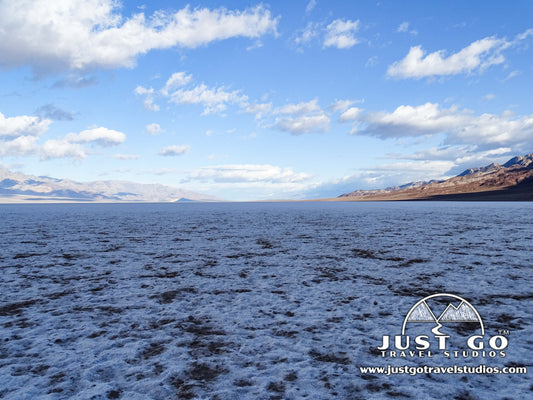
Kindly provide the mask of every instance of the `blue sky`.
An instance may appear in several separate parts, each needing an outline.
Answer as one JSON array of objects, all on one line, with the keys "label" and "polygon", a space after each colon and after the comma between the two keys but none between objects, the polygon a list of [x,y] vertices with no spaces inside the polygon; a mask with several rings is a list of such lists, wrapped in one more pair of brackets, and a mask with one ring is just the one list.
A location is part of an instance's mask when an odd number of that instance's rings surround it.
[{"label": "blue sky", "polygon": [[508,160],[511,156],[533,152],[533,115],[531,91],[533,84],[533,3],[529,1],[275,1],[259,3],[247,1],[207,1],[199,2],[159,1],[66,0],[61,2],[0,0],[0,165],[18,172],[84,181],[113,179],[149,183],[156,182],[206,193],[230,200],[242,200],[331,197],[353,190],[384,187],[424,179],[438,179],[452,176],[467,168]]}]

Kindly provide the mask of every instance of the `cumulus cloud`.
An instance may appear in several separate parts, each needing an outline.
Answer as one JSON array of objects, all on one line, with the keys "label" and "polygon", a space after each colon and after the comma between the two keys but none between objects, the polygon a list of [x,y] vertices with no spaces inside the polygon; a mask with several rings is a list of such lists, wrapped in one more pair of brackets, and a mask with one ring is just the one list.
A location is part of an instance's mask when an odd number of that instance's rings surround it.
[{"label": "cumulus cloud", "polygon": [[119,144],[125,141],[126,137],[124,133],[103,127],[95,127],[83,131],[78,134],[70,133],[65,136],[65,140],[71,143],[95,143],[101,146],[110,146],[114,145]]},{"label": "cumulus cloud", "polygon": [[317,99],[314,99],[308,102],[303,102],[295,104],[288,104],[280,107],[275,110],[275,114],[295,114],[299,115],[306,114],[314,112],[320,112],[322,111],[318,103]]},{"label": "cumulus cloud", "polygon": [[288,132],[292,134],[300,134],[318,132],[326,132],[329,128],[330,119],[327,115],[323,114],[317,115],[299,115],[294,117],[280,118],[276,119],[274,127],[282,131]]},{"label": "cumulus cloud", "polygon": [[55,158],[71,158],[79,160],[83,159],[87,157],[87,152],[82,144],[96,144],[103,147],[113,146],[121,143],[125,141],[126,137],[124,133],[103,127],[93,127],[78,133],[70,133],[59,139],[52,139],[48,140],[35,151],[40,156],[41,160],[47,160]]},{"label": "cumulus cloud", "polygon": [[253,114],[255,119],[260,119],[271,111],[272,107],[272,103],[254,103],[256,104],[251,104],[246,107],[245,111],[250,114]]},{"label": "cumulus cloud", "polygon": [[269,33],[276,33],[277,21],[265,7],[259,6],[241,11],[231,11],[223,8],[215,9],[185,7],[177,12],[159,11],[148,17],[142,12],[128,17],[120,14],[120,3],[113,0],[66,0],[60,1],[27,0],[23,1],[0,1],[0,44],[1,64],[8,67],[28,65],[38,71],[81,70],[100,68],[133,67],[138,56],[154,49],[165,49],[174,47],[193,48],[215,41],[238,37],[256,38]]},{"label": "cumulus cloud", "polygon": [[38,147],[36,143],[38,139],[36,136],[20,136],[13,139],[4,141],[0,141],[0,156],[22,156],[34,153]]},{"label": "cumulus cloud", "polygon": [[296,173],[290,168],[282,168],[277,166],[267,165],[256,165],[247,164],[243,165],[222,165],[198,168],[189,172],[188,177],[190,180],[211,181],[219,183],[242,183],[246,182],[279,183],[295,183],[304,181],[311,178],[311,175],[304,173]]},{"label": "cumulus cloud", "polygon": [[228,91],[223,87],[208,88],[205,84],[201,84],[189,89],[180,89],[170,94],[170,102],[177,104],[201,104],[204,108],[203,114],[210,114],[224,111],[229,104],[245,105],[248,99],[246,95],[241,94],[240,91]]},{"label": "cumulus cloud", "polygon": [[494,162],[498,162],[502,163],[508,160],[511,156],[515,155],[520,151],[514,150],[510,147],[497,147],[487,150],[480,149],[478,145],[444,145],[446,146],[433,147],[420,150],[412,154],[405,155],[397,154],[389,154],[390,158],[407,160],[424,161],[438,161],[451,163],[451,167],[445,174],[449,176],[454,176],[469,168],[477,167],[487,165]]},{"label": "cumulus cloud", "polygon": [[144,108],[149,111],[159,111],[160,107],[154,102],[155,92],[153,88],[146,88],[142,86],[137,86],[134,91],[135,94],[144,97],[143,104]]},{"label": "cumulus cloud", "polygon": [[512,46],[527,38],[532,34],[533,30],[529,30],[516,36],[514,40],[510,41],[493,36],[484,38],[476,41],[457,52],[447,56],[445,50],[441,50],[428,54],[419,46],[411,47],[407,55],[403,59],[392,64],[387,71],[387,76],[397,78],[407,78],[418,79],[437,76],[447,76],[467,73],[481,72],[491,66],[501,64],[505,62],[503,51]]},{"label": "cumulus cloud", "polygon": [[184,72],[176,72],[178,73],[173,73],[167,81],[165,85],[161,90],[161,93],[166,96],[168,96],[169,91],[184,86],[192,80],[192,75],[188,74]]},{"label": "cumulus cloud", "polygon": [[0,138],[4,137],[17,137],[22,135],[37,136],[46,132],[49,126],[52,121],[49,119],[44,119],[34,116],[25,116],[5,117],[4,114],[0,113]]},{"label": "cumulus cloud", "polygon": [[0,156],[21,156],[33,154],[38,148],[37,142],[40,135],[43,135],[48,129],[52,121],[49,119],[44,119],[39,117],[23,115],[24,116],[7,117],[0,113]]},{"label": "cumulus cloud", "polygon": [[442,133],[446,135],[448,142],[456,144],[481,144],[495,146],[508,146],[525,142],[531,143],[533,139],[533,114],[520,117],[516,117],[512,112],[506,111],[500,115],[488,114],[475,115],[471,110],[461,109],[455,106],[448,108],[442,108],[436,103],[427,103],[419,106],[401,105],[391,113],[383,112],[367,113],[360,116],[357,120],[353,133],[375,136],[383,139],[414,136],[431,135]]},{"label": "cumulus cloud", "polygon": [[135,88],[134,94],[144,97],[143,104],[145,109],[151,111],[158,111],[159,107],[155,102],[156,98],[164,99],[170,103],[181,105],[189,105],[194,104],[203,106],[204,110],[203,115],[222,112],[230,105],[236,105],[240,107],[248,107],[248,97],[238,90],[230,91],[225,86],[210,87],[203,83],[197,84],[192,84],[193,79],[192,75],[182,72],[176,72],[171,75],[165,84],[161,89],[157,90],[151,87],[147,88],[140,85]]},{"label": "cumulus cloud", "polygon": [[274,110],[273,114],[278,114],[283,116],[276,118],[273,127],[282,131],[288,132],[292,134],[300,134],[318,132],[326,132],[329,128],[330,119],[318,104],[317,100],[315,99],[308,102],[303,102],[295,104],[288,104]]},{"label": "cumulus cloud", "polygon": [[172,145],[170,146],[164,147],[159,153],[159,155],[164,156],[179,156],[187,153],[191,150],[189,145]]},{"label": "cumulus cloud", "polygon": [[359,108],[355,107],[351,107],[345,111],[340,115],[339,120],[341,122],[345,122],[349,121],[356,120],[360,114],[362,110]]},{"label": "cumulus cloud", "polygon": [[298,46],[302,46],[307,44],[311,42],[311,41],[319,36],[322,28],[322,24],[314,22],[309,22],[298,34],[294,39],[294,43]]},{"label": "cumulus cloud", "polygon": [[337,112],[344,112],[354,104],[363,102],[363,100],[356,100],[358,101],[350,100],[336,100],[330,107],[332,111]]},{"label": "cumulus cloud", "polygon": [[342,194],[358,190],[379,189],[429,179],[443,179],[449,177],[449,170],[455,165],[452,161],[428,160],[399,162],[385,164],[381,164],[361,169],[350,175],[309,186],[305,191],[305,198],[323,198],[336,197]]},{"label": "cumulus cloud", "polygon": [[324,22],[308,22],[304,28],[299,31],[293,40],[300,52],[304,46],[316,40],[321,42],[324,48],[330,47],[334,47],[338,49],[348,49],[359,43],[359,41],[355,35],[359,29],[360,23],[359,19],[355,21],[349,20],[337,19],[326,25]]},{"label": "cumulus cloud", "polygon": [[402,33],[409,33],[413,35],[419,34],[418,33],[417,31],[412,29],[410,31],[410,23],[406,21],[404,21],[398,26],[397,31],[397,32]]},{"label": "cumulus cloud", "polygon": [[[41,145],[38,144],[39,137],[47,132],[52,121],[48,119],[43,119],[33,116],[26,116],[6,117],[0,112],[0,156],[4,157],[17,156],[26,156],[37,155],[43,160],[68,157],[78,159],[82,159],[86,157],[86,152],[82,144],[85,143],[93,143],[103,146],[109,146],[121,143],[126,139],[126,135],[120,132],[101,127],[96,127],[90,128],[79,133],[70,133],[59,139],[50,139],[46,141]],[[55,111],[54,106],[50,110]]]},{"label": "cumulus cloud", "polygon": [[398,26],[397,31],[401,33],[408,32],[409,28],[409,22],[404,21]]},{"label": "cumulus cloud", "polygon": [[155,123],[150,123],[152,124],[147,125],[145,129],[145,132],[150,135],[154,136],[159,134],[159,133],[163,132],[163,130],[159,124]]},{"label": "cumulus cloud", "polygon": [[39,153],[41,160],[47,160],[55,158],[71,158],[80,160],[86,158],[86,154],[85,150],[81,145],[77,143],[73,143],[67,140],[63,139],[55,140],[57,139],[52,139],[45,142],[39,149]]},{"label": "cumulus cloud", "polygon": [[346,49],[352,47],[359,42],[355,37],[355,33],[359,30],[359,20],[354,21],[348,20],[336,19],[326,27],[326,34],[324,40],[324,47],[335,47],[339,49]]}]

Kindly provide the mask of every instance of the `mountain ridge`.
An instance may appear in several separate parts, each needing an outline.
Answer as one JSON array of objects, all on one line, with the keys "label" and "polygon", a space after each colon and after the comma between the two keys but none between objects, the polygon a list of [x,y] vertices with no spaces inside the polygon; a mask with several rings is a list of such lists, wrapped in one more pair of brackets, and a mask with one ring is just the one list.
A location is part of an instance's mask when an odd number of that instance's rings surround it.
[{"label": "mountain ridge", "polygon": [[533,153],[527,155],[514,157],[502,165],[494,163],[481,167],[467,169],[455,177],[440,181],[414,182],[397,187],[373,190],[358,190],[340,195],[335,199],[340,200],[369,201],[404,200],[497,200],[505,201],[510,200],[518,200],[529,201],[533,200]]},{"label": "mountain ridge", "polygon": [[51,177],[28,175],[18,172],[13,172],[5,168],[0,167],[0,202],[6,203],[29,202],[177,202],[184,199],[191,201],[221,201],[218,198],[187,190],[159,184],[145,184],[119,180],[107,180],[84,182],[79,182],[68,179],[60,179]]}]

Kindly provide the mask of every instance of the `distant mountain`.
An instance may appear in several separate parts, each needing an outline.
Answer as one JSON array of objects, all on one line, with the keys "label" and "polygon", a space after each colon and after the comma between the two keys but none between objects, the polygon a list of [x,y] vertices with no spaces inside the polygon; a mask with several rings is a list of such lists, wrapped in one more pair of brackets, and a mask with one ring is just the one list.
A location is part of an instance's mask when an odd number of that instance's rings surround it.
[{"label": "distant mountain", "polygon": [[336,199],[343,200],[375,201],[388,200],[477,200],[482,201],[486,200],[505,201],[512,200],[533,201],[533,153],[525,156],[517,156],[502,165],[494,163],[484,167],[468,169],[455,177],[441,181],[415,182],[401,186],[378,190],[358,190],[341,195]]},{"label": "distant mountain", "polygon": [[40,176],[33,176],[10,171],[4,168],[0,168],[0,202],[127,202],[151,202],[220,201],[215,197],[159,184],[142,184],[125,181],[97,181],[81,183],[66,179],[62,179]]}]

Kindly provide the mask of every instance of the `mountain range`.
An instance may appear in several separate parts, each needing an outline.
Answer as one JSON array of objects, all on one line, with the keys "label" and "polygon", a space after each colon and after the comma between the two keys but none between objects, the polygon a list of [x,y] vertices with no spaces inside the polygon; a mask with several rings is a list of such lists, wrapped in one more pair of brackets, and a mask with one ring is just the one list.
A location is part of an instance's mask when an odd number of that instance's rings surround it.
[{"label": "mountain range", "polygon": [[400,186],[374,190],[358,190],[340,195],[336,200],[361,201],[412,200],[444,200],[507,201],[511,200],[524,201],[533,201],[533,153],[523,156],[517,156],[512,158],[503,165],[493,163],[484,167],[468,169],[456,176],[445,180],[435,181],[413,182]]},{"label": "mountain range", "polygon": [[[482,167],[467,169],[457,176],[444,180],[436,180],[411,182],[404,185],[372,190],[356,190],[328,200],[347,201],[427,200],[492,201],[533,201],[533,154],[514,157],[502,165],[495,163]],[[111,180],[80,182],[43,176],[35,176],[11,171],[0,167],[0,203],[49,202],[176,202],[199,201],[222,201],[215,197],[179,188],[157,184],[143,184],[125,181]]]},{"label": "mountain range", "polygon": [[87,182],[83,183],[65,179],[59,179],[42,176],[34,176],[10,171],[4,168],[0,168],[0,203],[15,202],[19,203],[30,202],[161,202],[194,201],[217,201],[221,200],[214,197],[178,188],[157,184],[143,184],[124,181],[111,180]]}]

